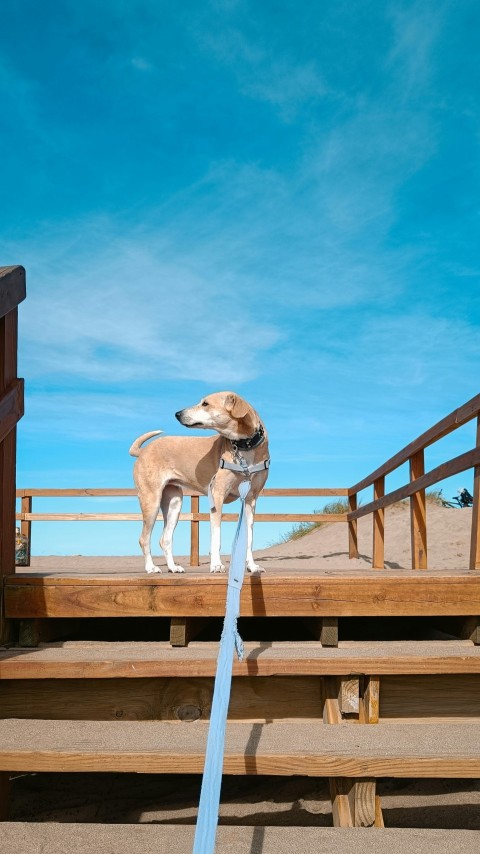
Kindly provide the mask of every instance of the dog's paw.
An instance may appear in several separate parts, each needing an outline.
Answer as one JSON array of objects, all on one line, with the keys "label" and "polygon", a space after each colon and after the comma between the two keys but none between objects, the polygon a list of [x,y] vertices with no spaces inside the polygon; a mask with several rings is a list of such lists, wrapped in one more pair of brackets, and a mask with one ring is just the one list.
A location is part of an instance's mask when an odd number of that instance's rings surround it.
[{"label": "dog's paw", "polygon": [[145,567],[145,571],[149,574],[158,573],[162,573],[162,569],[159,567],[153,564]]},{"label": "dog's paw", "polygon": [[175,573],[184,573],[185,571],[183,567],[179,565],[174,565],[173,567],[169,567],[168,570],[168,572]]},{"label": "dog's paw", "polygon": [[258,574],[265,573],[265,569],[260,566],[256,564],[247,564],[246,567],[247,571],[251,573],[252,574]]},{"label": "dog's paw", "polygon": [[226,570],[225,566],[221,563],[217,564],[212,564],[210,568],[210,573],[224,573],[227,571]]}]

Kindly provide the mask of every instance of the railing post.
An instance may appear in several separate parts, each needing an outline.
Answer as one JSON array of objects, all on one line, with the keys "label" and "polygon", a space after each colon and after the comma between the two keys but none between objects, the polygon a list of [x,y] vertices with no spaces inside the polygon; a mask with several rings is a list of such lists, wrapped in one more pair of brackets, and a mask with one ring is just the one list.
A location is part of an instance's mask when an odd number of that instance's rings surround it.
[{"label": "railing post", "polygon": [[[384,523],[385,510],[382,508],[373,512],[373,553],[372,568],[377,569],[384,569],[384,552],[385,546]],[[381,477],[374,481],[374,501],[385,496],[385,477]]]},{"label": "railing post", "polygon": [[[21,534],[27,538],[27,556],[25,565],[30,566],[31,558],[31,520],[22,520],[20,525],[21,529]],[[28,514],[32,513],[32,496],[28,495],[24,495],[21,500],[21,514],[29,513]]]},{"label": "railing post", "polygon": [[[357,519],[348,522],[349,546],[349,558],[351,559],[358,558],[359,555],[358,550],[358,532]],[[348,502],[349,512],[354,512],[357,508],[357,494],[353,494],[348,496]]]},{"label": "railing post", "polygon": [[[427,539],[426,516],[426,500],[425,489],[422,489],[410,497],[411,542],[412,564],[412,569],[427,569]],[[425,474],[424,455],[424,450],[422,448],[410,457],[410,480],[413,481]]]},{"label": "railing post", "polygon": [[[191,536],[190,559],[190,566],[199,566],[199,521],[192,519],[191,524]],[[191,514],[199,514],[199,496],[191,496]]]},{"label": "railing post", "polygon": [[[470,561],[469,566],[470,570],[480,570],[480,466],[475,466],[474,471],[473,498],[471,538]],[[480,448],[480,414],[477,419],[476,445]]]}]

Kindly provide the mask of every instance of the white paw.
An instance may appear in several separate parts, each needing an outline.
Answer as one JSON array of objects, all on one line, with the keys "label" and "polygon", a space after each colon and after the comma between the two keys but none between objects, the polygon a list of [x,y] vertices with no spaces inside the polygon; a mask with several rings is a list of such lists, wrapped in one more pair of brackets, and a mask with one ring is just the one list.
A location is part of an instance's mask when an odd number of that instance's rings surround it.
[{"label": "white paw", "polygon": [[225,573],[226,569],[224,565],[221,563],[217,563],[219,564],[212,564],[210,568],[210,573]]},{"label": "white paw", "polygon": [[152,563],[151,565],[145,566],[145,570],[148,574],[157,573],[162,573],[162,569],[160,567],[156,566]]},{"label": "white paw", "polygon": [[253,563],[254,564],[247,564],[246,567],[247,571],[253,574],[260,574],[265,572],[265,569],[258,565]]},{"label": "white paw", "polygon": [[168,572],[175,573],[184,573],[185,571],[183,567],[179,565],[168,566]]}]

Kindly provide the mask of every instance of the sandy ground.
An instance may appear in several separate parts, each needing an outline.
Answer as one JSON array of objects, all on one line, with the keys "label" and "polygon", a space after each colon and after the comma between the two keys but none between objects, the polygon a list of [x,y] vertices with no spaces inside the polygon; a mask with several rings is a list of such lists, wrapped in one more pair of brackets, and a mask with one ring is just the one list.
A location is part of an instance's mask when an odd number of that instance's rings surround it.
[{"label": "sandy ground", "polygon": [[[198,801],[200,779],[195,776],[181,777],[129,775],[19,775],[13,781],[12,820],[47,821],[194,823]],[[327,826],[332,823],[327,781],[308,778],[262,778],[224,778],[220,822],[224,824]],[[386,827],[480,829],[480,781],[462,780],[386,780],[379,781]],[[293,564],[307,572],[317,568],[328,571],[368,568],[372,552],[372,521],[364,518],[359,521],[359,559],[348,561],[346,527],[338,524],[326,525],[303,538],[257,552],[257,558],[269,573],[287,571]],[[428,504],[429,566],[433,569],[468,569],[471,511],[444,508]],[[409,506],[402,505],[386,510],[386,568],[394,570],[410,567]],[[32,571],[48,567],[48,557],[33,560]],[[130,571],[142,571],[142,560],[132,557]],[[202,571],[208,569],[203,558]],[[102,571],[109,571],[103,561]]]}]

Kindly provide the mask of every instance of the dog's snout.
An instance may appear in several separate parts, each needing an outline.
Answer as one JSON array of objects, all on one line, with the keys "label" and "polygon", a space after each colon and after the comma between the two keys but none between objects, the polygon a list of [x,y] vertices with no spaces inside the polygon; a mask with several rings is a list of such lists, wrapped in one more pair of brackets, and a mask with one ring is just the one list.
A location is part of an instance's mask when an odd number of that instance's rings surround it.
[{"label": "dog's snout", "polygon": [[181,424],[182,422],[182,420],[183,410],[181,410],[175,413],[175,415],[176,419],[180,421]]}]

